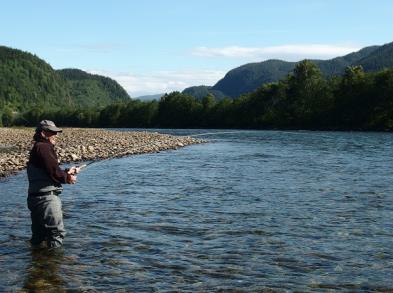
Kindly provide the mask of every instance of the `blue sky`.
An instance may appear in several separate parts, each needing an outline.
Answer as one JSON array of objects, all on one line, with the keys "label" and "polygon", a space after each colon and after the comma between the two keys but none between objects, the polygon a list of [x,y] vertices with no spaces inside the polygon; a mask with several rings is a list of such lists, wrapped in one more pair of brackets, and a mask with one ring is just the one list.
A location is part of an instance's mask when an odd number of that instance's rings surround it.
[{"label": "blue sky", "polygon": [[193,85],[213,85],[231,69],[250,62],[258,62],[272,58],[295,61],[307,58],[327,59],[349,53],[370,45],[381,45],[393,41],[393,1],[383,0],[339,0],[313,0],[274,1],[254,0],[137,0],[115,0],[109,1],[99,0],[35,1],[5,0],[0,3],[0,44],[30,52],[45,60],[55,69],[76,68],[110,77],[116,80],[134,97],[180,90]]}]

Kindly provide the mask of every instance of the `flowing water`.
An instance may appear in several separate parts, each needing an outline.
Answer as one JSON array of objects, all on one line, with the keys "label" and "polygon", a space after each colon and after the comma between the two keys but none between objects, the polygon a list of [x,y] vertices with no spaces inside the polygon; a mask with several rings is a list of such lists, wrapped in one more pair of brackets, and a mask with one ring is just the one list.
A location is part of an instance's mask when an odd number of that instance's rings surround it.
[{"label": "flowing water", "polygon": [[176,150],[103,161],[93,164],[78,176],[78,184],[65,187],[62,197],[67,236],[62,251],[32,250],[29,245],[30,221],[26,203],[27,178],[24,171],[0,183],[0,291],[32,291],[119,292],[208,292],[237,290],[241,292],[268,291],[393,291],[393,135],[386,133],[370,133],[271,131],[228,131],[196,130],[166,131],[177,134],[199,134],[201,138],[208,138],[210,142]]}]

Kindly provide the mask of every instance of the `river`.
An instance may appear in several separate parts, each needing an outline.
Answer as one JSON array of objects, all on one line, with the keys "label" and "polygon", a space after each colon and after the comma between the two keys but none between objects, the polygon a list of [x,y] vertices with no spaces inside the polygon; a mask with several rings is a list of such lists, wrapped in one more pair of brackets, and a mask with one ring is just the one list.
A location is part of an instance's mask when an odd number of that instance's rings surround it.
[{"label": "river", "polygon": [[209,139],[209,143],[190,146],[177,150],[102,161],[91,165],[78,175],[78,184],[71,186],[67,185],[62,195],[64,218],[67,234],[63,249],[57,251],[33,250],[29,247],[30,219],[26,204],[27,179],[25,171],[0,182],[0,291],[41,290],[88,292],[130,291],[135,292],[199,292],[227,290],[250,291],[312,291],[329,290],[368,291],[393,291],[393,133],[282,131],[165,130],[160,132],[176,134],[197,134],[199,138]]}]

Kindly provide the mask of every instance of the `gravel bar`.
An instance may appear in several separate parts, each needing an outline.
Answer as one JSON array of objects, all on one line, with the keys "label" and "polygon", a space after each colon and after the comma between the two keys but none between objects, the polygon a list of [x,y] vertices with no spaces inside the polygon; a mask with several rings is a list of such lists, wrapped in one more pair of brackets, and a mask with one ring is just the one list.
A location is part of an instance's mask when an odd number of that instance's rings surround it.
[{"label": "gravel bar", "polygon": [[[187,136],[177,136],[162,134],[156,132],[136,131],[115,131],[102,129],[80,128],[64,128],[62,133],[59,134],[55,148],[59,159],[60,163],[91,161],[120,157],[138,154],[154,153],[166,150],[173,150],[193,144],[205,143],[205,140],[197,139]],[[0,127],[0,177],[6,177],[26,168],[26,164],[28,160],[29,152],[33,144],[32,138],[35,130],[34,128],[8,128]]]}]

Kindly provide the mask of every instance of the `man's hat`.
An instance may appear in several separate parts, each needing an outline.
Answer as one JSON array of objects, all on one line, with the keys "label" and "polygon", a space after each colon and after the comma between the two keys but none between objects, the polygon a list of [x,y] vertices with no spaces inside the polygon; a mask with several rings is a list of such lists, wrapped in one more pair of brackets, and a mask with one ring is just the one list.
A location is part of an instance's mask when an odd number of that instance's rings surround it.
[{"label": "man's hat", "polygon": [[46,131],[57,132],[62,132],[62,129],[58,128],[53,121],[47,120],[42,120],[39,124],[37,128],[37,129]]}]

